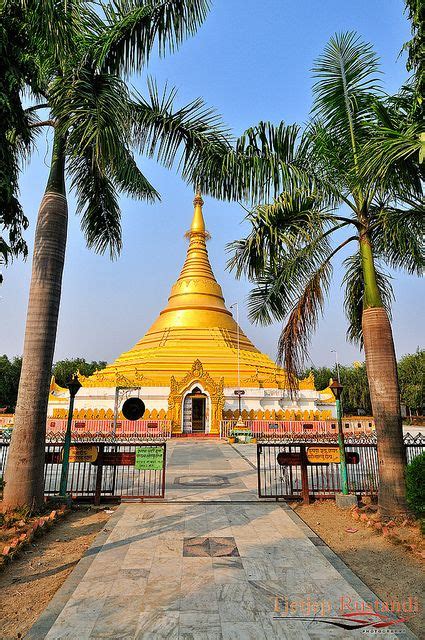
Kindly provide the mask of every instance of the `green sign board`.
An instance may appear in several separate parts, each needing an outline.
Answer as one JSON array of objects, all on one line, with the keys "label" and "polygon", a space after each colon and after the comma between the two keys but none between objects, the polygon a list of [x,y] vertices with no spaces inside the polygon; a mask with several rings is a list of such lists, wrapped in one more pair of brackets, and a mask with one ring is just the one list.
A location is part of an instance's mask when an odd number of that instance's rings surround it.
[{"label": "green sign board", "polygon": [[136,448],[135,461],[135,470],[163,470],[163,447],[153,446],[141,446]]}]

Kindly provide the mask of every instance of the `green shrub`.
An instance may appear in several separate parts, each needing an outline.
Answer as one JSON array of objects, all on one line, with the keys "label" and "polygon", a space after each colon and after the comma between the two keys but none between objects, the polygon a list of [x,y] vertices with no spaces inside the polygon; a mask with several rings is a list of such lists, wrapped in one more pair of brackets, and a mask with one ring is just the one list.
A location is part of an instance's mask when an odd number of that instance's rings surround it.
[{"label": "green shrub", "polygon": [[422,518],[425,516],[425,452],[424,452],[413,459],[408,465],[406,471],[406,493],[408,505],[417,517]]}]

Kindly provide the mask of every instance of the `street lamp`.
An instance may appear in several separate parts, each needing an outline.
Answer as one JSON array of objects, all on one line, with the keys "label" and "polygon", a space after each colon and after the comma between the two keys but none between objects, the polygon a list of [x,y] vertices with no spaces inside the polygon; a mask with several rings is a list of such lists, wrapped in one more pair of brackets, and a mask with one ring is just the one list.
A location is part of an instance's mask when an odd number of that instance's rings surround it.
[{"label": "street lamp", "polygon": [[62,466],[60,484],[60,497],[66,497],[67,483],[68,479],[69,459],[71,440],[71,428],[73,415],[74,401],[75,397],[82,385],[81,384],[76,374],[74,374],[66,385],[69,389],[70,397],[67,425],[64,442],[63,453]]},{"label": "street lamp", "polygon": [[339,381],[334,380],[330,385],[330,388],[336,400],[336,406],[338,425],[338,442],[340,457],[341,486],[343,495],[349,495],[346,461],[342,420],[341,397],[343,386]]},{"label": "street lamp", "polygon": [[339,368],[338,355],[337,350],[333,349],[332,348],[331,353],[335,353],[335,362],[336,366],[337,378],[338,382],[340,382],[340,372]]},{"label": "street lamp", "polygon": [[246,392],[240,389],[240,338],[239,315],[239,306],[238,302],[236,302],[230,306],[230,309],[236,308],[237,339],[237,371],[238,385],[238,389],[233,392],[238,398],[238,409],[239,419],[241,416],[241,397]]}]

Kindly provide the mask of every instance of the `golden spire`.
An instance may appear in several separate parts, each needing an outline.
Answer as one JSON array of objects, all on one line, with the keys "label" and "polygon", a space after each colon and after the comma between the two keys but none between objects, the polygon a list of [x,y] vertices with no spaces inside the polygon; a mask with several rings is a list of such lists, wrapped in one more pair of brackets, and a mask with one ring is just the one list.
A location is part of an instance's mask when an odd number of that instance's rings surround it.
[{"label": "golden spire", "polygon": [[202,207],[204,203],[200,192],[198,188],[193,202],[194,206],[194,213],[190,230],[189,234],[192,233],[205,233],[205,224],[202,211]]},{"label": "golden spire", "polygon": [[216,280],[209,261],[206,243],[210,236],[206,230],[202,210],[203,200],[198,189],[193,202],[194,206],[194,212],[191,226],[186,235],[189,239],[189,245],[185,261],[178,279],[172,288],[167,305],[149,332],[158,330],[163,327],[178,326],[196,327],[203,326],[233,326],[234,321],[231,314],[226,308],[221,288]]},{"label": "golden spire", "polygon": [[[186,234],[189,240],[186,258],[180,274],[171,290],[167,305],[141,340],[129,351],[124,353],[111,365],[92,377],[99,386],[115,386],[117,371],[129,379],[137,373],[140,386],[169,386],[171,375],[181,379],[191,371],[196,360],[200,360],[204,368],[216,383],[224,378],[227,387],[239,384],[237,375],[239,354],[241,381],[251,381],[250,386],[262,386],[265,379],[270,380],[275,387],[284,384],[285,375],[267,355],[260,353],[239,327],[225,304],[221,288],[215,277],[209,261],[206,243],[208,237],[202,212],[202,195],[197,191],[194,201],[194,212],[190,229]],[[261,376],[253,377],[256,369],[261,370]],[[145,377],[140,381],[140,372]],[[159,255],[158,265],[162,261]]]}]

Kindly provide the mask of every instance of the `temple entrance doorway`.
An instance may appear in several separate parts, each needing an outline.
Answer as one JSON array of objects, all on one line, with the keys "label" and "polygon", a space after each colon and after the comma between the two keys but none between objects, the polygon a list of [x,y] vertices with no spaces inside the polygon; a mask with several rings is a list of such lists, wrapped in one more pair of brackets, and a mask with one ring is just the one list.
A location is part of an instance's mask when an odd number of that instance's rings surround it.
[{"label": "temple entrance doorway", "polygon": [[183,433],[204,433],[208,431],[208,411],[207,396],[199,387],[195,387],[184,399],[183,408]]}]

